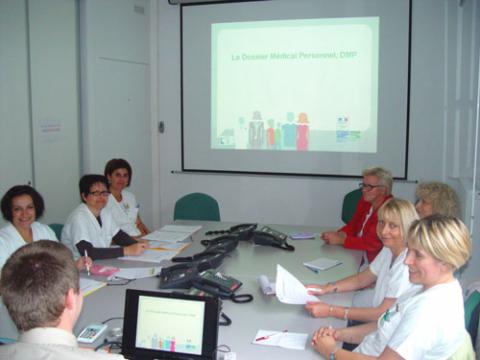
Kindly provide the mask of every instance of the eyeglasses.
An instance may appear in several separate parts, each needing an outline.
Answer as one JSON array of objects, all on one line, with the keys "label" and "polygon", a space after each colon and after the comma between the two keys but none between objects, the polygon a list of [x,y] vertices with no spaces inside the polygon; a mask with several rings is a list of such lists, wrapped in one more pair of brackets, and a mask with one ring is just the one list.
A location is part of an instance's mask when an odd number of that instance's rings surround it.
[{"label": "eyeglasses", "polygon": [[361,189],[365,189],[366,191],[370,191],[375,188],[383,187],[386,185],[380,185],[382,184],[376,185],[367,184],[363,183],[359,183],[359,188]]},{"label": "eyeglasses", "polygon": [[109,191],[92,191],[94,192],[90,192],[87,194],[97,197],[99,196],[108,197],[110,193]]}]

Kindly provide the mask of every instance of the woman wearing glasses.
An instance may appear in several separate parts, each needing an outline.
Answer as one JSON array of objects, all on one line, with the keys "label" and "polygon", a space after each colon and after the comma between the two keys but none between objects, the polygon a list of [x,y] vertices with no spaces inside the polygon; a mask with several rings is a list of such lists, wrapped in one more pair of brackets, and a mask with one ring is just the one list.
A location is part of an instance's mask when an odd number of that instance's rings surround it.
[{"label": "woman wearing glasses", "polygon": [[[0,270],[12,253],[22,246],[40,240],[53,240],[58,241],[55,234],[50,227],[37,221],[43,214],[45,207],[43,197],[33,187],[26,185],[18,185],[12,187],[6,192],[1,201],[1,209],[3,217],[9,223],[0,229]],[[81,270],[86,266],[90,266],[92,262],[90,258],[86,257],[82,257],[76,261],[77,269]]]},{"label": "woman wearing glasses", "polygon": [[[326,358],[335,359],[447,359],[465,346],[465,340],[469,341],[469,336],[465,329],[462,290],[459,282],[455,279],[454,272],[466,263],[472,249],[468,230],[462,222],[456,218],[439,215],[433,215],[414,222],[408,232],[408,251],[405,262],[409,269],[409,281],[422,286],[421,290],[412,296],[403,296],[379,318],[378,322],[343,329],[321,328],[312,336],[312,346]],[[346,341],[360,344],[353,353],[336,347],[336,341]]]},{"label": "woman wearing glasses", "polygon": [[391,193],[393,181],[391,173],[383,168],[377,167],[364,169],[362,173],[363,180],[360,186],[362,193],[362,197],[358,204],[353,218],[343,227],[336,231],[328,231],[321,234],[321,239],[328,244],[337,245],[341,245],[348,249],[365,250],[368,262],[372,262],[383,247],[382,243],[378,237],[376,232],[377,222],[377,211],[384,202],[392,197]]},{"label": "woman wearing glasses", "polygon": [[[147,242],[141,241],[136,241],[123,231],[122,231],[114,220],[110,211],[104,207],[107,203],[109,194],[107,180],[103,175],[84,175],[80,180],[79,185],[80,195],[82,202],[70,215],[67,220],[62,231],[62,241],[71,248],[76,258],[87,254],[93,259],[100,259],[113,258],[125,256],[136,256],[142,254],[147,246]],[[120,247],[109,247],[113,244]]]}]

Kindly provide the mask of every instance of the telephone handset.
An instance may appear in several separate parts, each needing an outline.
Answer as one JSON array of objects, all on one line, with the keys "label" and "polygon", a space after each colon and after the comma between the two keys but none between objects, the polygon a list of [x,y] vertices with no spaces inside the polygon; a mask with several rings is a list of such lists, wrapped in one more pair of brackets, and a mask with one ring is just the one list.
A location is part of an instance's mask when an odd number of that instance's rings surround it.
[{"label": "telephone handset", "polygon": [[222,251],[228,253],[234,250],[237,246],[239,241],[237,235],[228,234],[226,235],[222,235],[216,238],[209,240],[205,239],[201,241],[202,246],[203,244],[207,248],[203,251],[211,252]]},{"label": "telephone handset", "polygon": [[259,245],[270,246],[278,248],[289,251],[294,251],[295,249],[293,246],[288,244],[287,241],[288,235],[280,232],[271,228],[267,226],[263,226],[260,230],[254,231],[252,239],[255,244]]}]

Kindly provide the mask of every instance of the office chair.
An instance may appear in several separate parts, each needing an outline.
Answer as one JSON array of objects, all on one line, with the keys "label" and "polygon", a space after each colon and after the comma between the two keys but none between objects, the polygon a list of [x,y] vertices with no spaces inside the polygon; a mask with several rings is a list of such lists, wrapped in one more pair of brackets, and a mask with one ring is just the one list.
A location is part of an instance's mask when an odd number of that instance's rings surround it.
[{"label": "office chair", "polygon": [[64,225],[59,223],[52,223],[48,225],[54,232],[56,236],[59,241],[61,240],[61,233]]},{"label": "office chair", "polygon": [[345,224],[349,222],[352,218],[354,214],[359,201],[362,196],[362,192],[359,188],[350,192],[345,195],[343,200],[341,218],[342,220]]},{"label": "office chair", "polygon": [[212,196],[202,193],[190,193],[177,200],[174,210],[174,220],[195,220],[216,221],[220,221],[220,214],[218,202]]}]

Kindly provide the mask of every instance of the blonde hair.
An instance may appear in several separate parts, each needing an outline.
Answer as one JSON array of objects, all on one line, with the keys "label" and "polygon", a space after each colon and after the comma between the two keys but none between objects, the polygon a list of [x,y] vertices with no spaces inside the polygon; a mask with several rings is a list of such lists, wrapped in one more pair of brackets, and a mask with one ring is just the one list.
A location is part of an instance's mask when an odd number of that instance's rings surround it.
[{"label": "blonde hair", "polygon": [[415,194],[418,199],[425,200],[431,204],[433,212],[439,214],[458,217],[459,215],[459,203],[458,196],[452,188],[446,184],[438,182],[424,182],[426,183],[421,183],[417,186]]},{"label": "blonde hair", "polygon": [[369,167],[371,168],[367,168],[362,171],[362,176],[374,176],[378,177],[380,185],[384,185],[386,188],[386,195],[390,195],[392,190],[393,184],[393,178],[391,172],[381,167]]},{"label": "blonde hair", "polygon": [[454,270],[458,269],[466,263],[470,255],[471,249],[471,241],[468,229],[458,218],[438,214],[434,214],[414,222],[409,230],[408,237],[409,245],[424,251],[438,260],[450,266]]},{"label": "blonde hair", "polygon": [[412,203],[406,200],[398,198],[391,198],[384,203],[379,209],[377,215],[379,220],[388,221],[396,224],[400,226],[401,231],[403,239],[405,244],[407,243],[407,239],[408,231],[411,225],[414,221],[419,219],[418,215],[414,206]]}]

